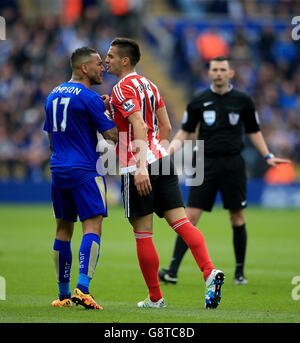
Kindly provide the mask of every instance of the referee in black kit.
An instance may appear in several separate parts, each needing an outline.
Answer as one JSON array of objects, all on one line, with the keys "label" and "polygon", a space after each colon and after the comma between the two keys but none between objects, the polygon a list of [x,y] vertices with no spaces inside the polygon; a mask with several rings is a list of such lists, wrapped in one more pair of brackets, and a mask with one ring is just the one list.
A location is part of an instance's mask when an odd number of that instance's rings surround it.
[{"label": "referee in black kit", "polygon": [[[208,73],[212,83],[210,87],[192,99],[188,105],[182,121],[182,126],[170,144],[168,153],[172,154],[182,146],[185,140],[190,139],[200,122],[198,140],[204,140],[204,182],[199,186],[191,186],[188,198],[186,212],[192,224],[196,226],[203,211],[212,211],[218,190],[221,194],[224,208],[229,210],[230,219],[233,230],[233,242],[236,264],[234,279],[235,284],[248,284],[244,274],[244,267],[247,239],[244,210],[247,206],[246,193],[247,180],[245,163],[241,153],[243,146],[242,138],[244,129],[254,146],[270,166],[276,166],[281,163],[289,163],[289,160],[277,158],[269,151],[260,129],[258,116],[253,102],[250,97],[246,94],[234,89],[230,82],[234,75],[234,71],[231,68],[228,57],[216,57],[210,61]],[[175,245],[172,259],[169,268],[160,270],[159,277],[161,281],[176,284],[178,279],[177,275],[180,264],[188,248],[184,241],[178,235]]]}]

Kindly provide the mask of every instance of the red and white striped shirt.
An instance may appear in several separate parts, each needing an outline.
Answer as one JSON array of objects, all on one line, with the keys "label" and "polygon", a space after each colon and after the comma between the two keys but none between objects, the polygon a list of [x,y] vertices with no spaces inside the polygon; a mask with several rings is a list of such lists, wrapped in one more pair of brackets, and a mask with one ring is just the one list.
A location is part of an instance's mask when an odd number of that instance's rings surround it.
[{"label": "red and white striped shirt", "polygon": [[147,163],[150,164],[168,154],[161,144],[157,135],[158,131],[158,127],[157,110],[165,105],[156,85],[146,78],[134,72],[128,75],[122,79],[113,87],[112,94],[109,101],[109,111],[112,116],[119,131],[119,141],[117,147],[117,154],[119,158],[121,174],[131,172],[136,170],[136,153],[134,143],[134,135],[132,125],[127,119],[129,115],[137,111],[141,111],[144,120],[147,126],[147,141],[148,145],[147,154]]}]

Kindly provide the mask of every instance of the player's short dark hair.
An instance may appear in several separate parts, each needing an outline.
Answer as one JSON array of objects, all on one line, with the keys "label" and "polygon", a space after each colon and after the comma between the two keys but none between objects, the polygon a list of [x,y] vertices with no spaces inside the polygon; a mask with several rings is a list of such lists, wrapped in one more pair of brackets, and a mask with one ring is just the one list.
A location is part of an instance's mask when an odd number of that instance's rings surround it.
[{"label": "player's short dark hair", "polygon": [[139,46],[136,41],[132,39],[123,37],[117,37],[111,42],[111,46],[117,46],[118,48],[119,55],[121,58],[128,57],[130,60],[131,65],[134,66],[139,62],[141,55]]},{"label": "player's short dark hair", "polygon": [[222,56],[218,56],[213,58],[210,60],[210,62],[215,61],[220,62],[227,61],[230,67],[231,62],[230,64],[230,58],[228,57]]},{"label": "player's short dark hair", "polygon": [[73,52],[70,59],[71,68],[73,69],[76,66],[82,61],[87,57],[93,54],[98,54],[98,53],[95,49],[88,47],[85,46],[85,47],[78,48],[74,51]]}]

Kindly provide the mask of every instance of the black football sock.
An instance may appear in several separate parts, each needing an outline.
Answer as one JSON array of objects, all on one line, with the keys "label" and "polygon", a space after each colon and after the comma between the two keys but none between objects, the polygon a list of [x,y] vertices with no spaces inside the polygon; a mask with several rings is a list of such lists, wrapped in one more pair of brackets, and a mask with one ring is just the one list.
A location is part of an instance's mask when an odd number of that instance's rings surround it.
[{"label": "black football sock", "polygon": [[169,272],[173,275],[177,275],[178,270],[181,262],[185,254],[188,249],[188,247],[187,245],[182,238],[178,235],[176,239],[175,245],[171,262],[169,268]]},{"label": "black football sock", "polygon": [[246,225],[244,224],[240,226],[232,226],[233,230],[233,243],[235,256],[236,264],[235,276],[242,275],[243,275],[244,265],[246,252],[247,238]]}]

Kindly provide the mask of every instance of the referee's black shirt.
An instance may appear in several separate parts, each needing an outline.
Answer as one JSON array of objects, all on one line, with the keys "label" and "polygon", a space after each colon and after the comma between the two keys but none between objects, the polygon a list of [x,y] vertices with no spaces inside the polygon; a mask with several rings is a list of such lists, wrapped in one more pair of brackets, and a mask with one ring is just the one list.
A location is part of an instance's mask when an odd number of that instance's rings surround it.
[{"label": "referee's black shirt", "polygon": [[188,105],[182,121],[182,130],[193,133],[200,121],[198,140],[204,140],[204,153],[207,155],[232,155],[240,153],[243,148],[243,142],[242,137],[244,132],[243,127],[246,133],[254,133],[260,130],[258,116],[253,102],[247,94],[236,90],[231,86],[228,92],[222,95],[217,94],[211,87],[193,98]]}]

